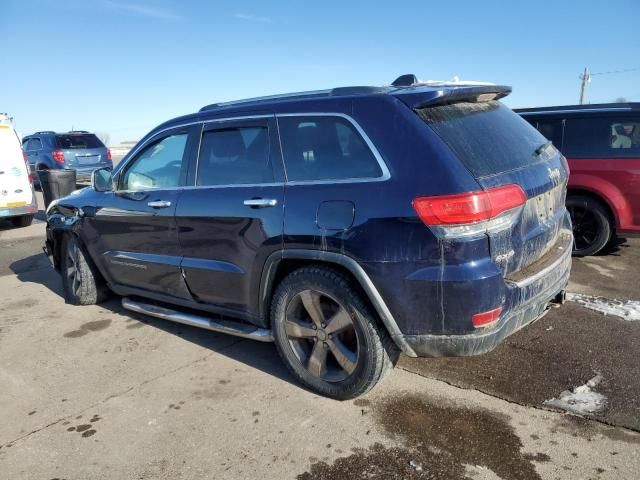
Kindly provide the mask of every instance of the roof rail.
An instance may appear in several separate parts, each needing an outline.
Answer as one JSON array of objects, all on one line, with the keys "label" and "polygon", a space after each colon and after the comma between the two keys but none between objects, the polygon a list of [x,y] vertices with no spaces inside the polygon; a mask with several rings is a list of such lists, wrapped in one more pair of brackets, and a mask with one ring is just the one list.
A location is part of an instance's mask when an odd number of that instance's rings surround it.
[{"label": "roof rail", "polygon": [[90,133],[89,131],[83,130],[72,130],[67,133]]},{"label": "roof rail", "polygon": [[255,102],[267,102],[273,100],[292,98],[311,97],[330,94],[331,90],[319,90],[315,91],[309,91],[283,94],[279,94],[245,99],[223,102],[214,103],[203,107],[199,110],[200,112],[214,110],[223,107],[238,105]]},{"label": "roof rail", "polygon": [[55,132],[53,131],[38,131],[34,133],[34,135],[41,134],[55,134]]},{"label": "roof rail", "polygon": [[340,87],[334,88],[330,91],[330,95],[333,96],[362,95],[367,94],[383,93],[387,91],[384,87],[370,86],[351,86],[347,87]]}]

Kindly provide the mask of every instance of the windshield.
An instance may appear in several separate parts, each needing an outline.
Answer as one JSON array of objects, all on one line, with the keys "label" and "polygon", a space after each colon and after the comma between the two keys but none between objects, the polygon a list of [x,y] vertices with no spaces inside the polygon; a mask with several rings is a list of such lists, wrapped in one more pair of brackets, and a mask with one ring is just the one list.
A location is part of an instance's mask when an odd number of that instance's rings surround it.
[{"label": "windshield", "polygon": [[479,103],[465,102],[420,109],[416,112],[440,137],[451,149],[476,178],[513,170],[540,161],[544,158],[536,155],[535,151],[547,142],[546,138],[528,123],[506,106],[497,101]]}]

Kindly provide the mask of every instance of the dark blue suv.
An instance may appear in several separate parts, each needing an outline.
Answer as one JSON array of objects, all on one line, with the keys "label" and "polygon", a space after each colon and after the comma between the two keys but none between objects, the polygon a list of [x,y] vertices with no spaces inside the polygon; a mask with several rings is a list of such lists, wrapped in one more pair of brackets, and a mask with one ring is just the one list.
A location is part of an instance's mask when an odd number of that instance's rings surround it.
[{"label": "dark blue suv", "polygon": [[401,352],[410,356],[448,356],[480,354],[496,347],[506,336],[544,315],[551,303],[562,303],[571,265],[572,230],[564,205],[568,171],[564,158],[539,132],[498,100],[511,92],[504,86],[418,83],[409,75],[386,87],[353,87],[209,105],[198,112],[165,122],[145,136],[114,170],[96,170],[92,187],[53,203],[47,212],[47,252],[62,275],[66,300],[77,305],[100,302],[109,291],[119,294],[126,309],[261,341],[274,341],[284,362],[300,382],[325,395],[344,400],[362,394],[382,378]]},{"label": "dark blue suv", "polygon": [[[32,172],[34,173],[40,170],[55,169],[75,169],[78,183],[86,183],[90,182],[92,172],[99,168],[112,167],[111,154],[109,150],[96,135],[85,131],[72,131],[64,133],[58,133],[51,131],[41,131],[23,138],[23,150],[26,156]],[[34,175],[35,182],[39,183],[38,176]]]}]

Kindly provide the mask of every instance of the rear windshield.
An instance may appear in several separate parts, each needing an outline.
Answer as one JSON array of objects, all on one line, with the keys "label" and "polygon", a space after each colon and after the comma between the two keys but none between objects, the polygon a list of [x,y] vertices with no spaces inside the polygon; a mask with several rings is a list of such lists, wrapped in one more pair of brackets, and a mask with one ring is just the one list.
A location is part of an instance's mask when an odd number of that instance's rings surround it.
[{"label": "rear windshield", "polygon": [[477,103],[464,102],[421,109],[417,111],[420,116],[440,137],[451,149],[475,177],[482,177],[516,169],[543,160],[535,155],[535,151],[548,141],[539,132],[512,110],[497,101]]},{"label": "rear windshield", "polygon": [[99,148],[104,147],[104,144],[93,134],[56,134],[56,147],[63,149],[76,149]]}]

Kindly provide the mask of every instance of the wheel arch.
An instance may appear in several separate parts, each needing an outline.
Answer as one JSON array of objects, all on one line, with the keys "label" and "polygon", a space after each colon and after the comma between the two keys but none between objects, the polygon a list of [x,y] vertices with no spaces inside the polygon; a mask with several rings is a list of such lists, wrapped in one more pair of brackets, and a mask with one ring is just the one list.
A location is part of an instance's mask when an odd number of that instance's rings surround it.
[{"label": "wheel arch", "polygon": [[600,204],[604,207],[608,214],[612,228],[616,228],[619,224],[619,220],[615,208],[613,208],[607,198],[599,193],[589,189],[577,187],[575,188],[569,188],[567,192],[567,198],[571,196],[584,196],[592,199]]},{"label": "wheel arch", "polygon": [[276,252],[267,258],[261,277],[259,297],[259,314],[268,326],[270,321],[269,314],[272,297],[280,281],[293,271],[304,266],[315,265],[326,266],[338,270],[353,280],[355,284],[377,313],[385,328],[396,345],[403,353],[413,357],[417,356],[413,350],[406,342],[395,320],[374,284],[361,266],[353,259],[343,254],[316,250],[294,249],[289,249]]},{"label": "wheel arch", "polygon": [[570,177],[569,184],[567,188],[567,195],[585,195],[595,199],[604,205],[608,211],[613,222],[612,226],[619,229],[632,223],[631,207],[624,195],[617,186],[606,180],[593,175],[577,173],[572,173]]}]

